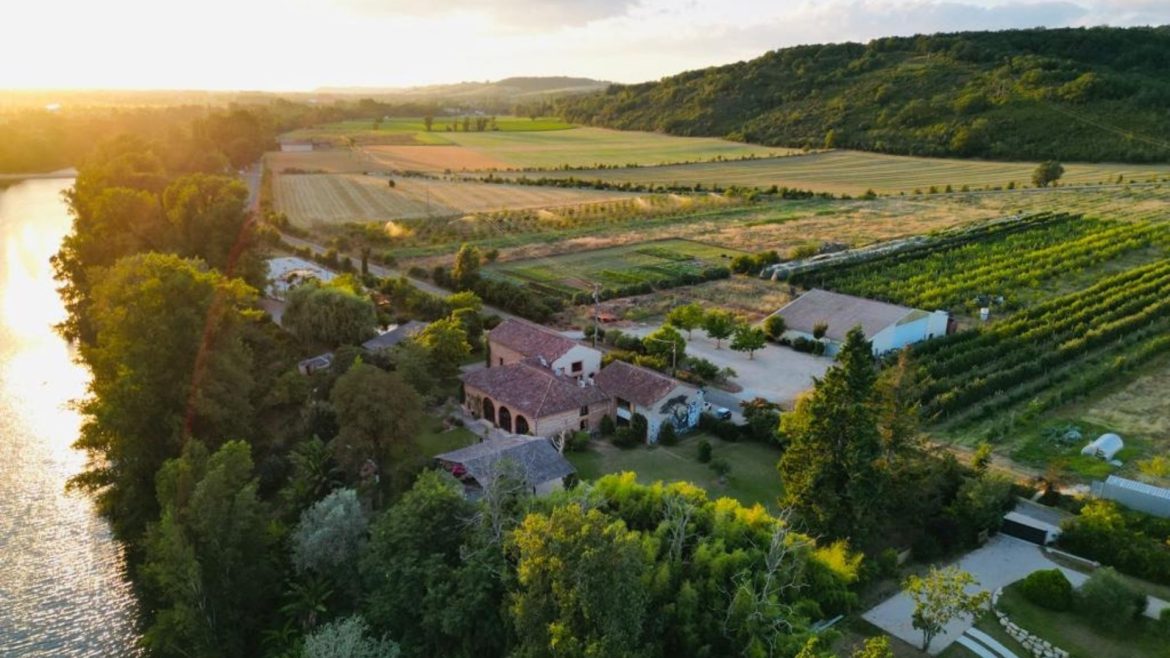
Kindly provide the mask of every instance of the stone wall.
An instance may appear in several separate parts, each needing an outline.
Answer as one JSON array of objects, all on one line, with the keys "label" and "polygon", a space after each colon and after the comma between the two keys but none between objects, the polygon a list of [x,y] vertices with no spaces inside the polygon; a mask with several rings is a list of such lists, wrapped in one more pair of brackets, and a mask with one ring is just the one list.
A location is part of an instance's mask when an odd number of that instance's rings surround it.
[{"label": "stone wall", "polygon": [[1036,658],[1069,658],[1069,652],[1053,645],[1049,642],[1029,632],[1016,624],[1004,613],[999,610],[997,606],[999,598],[1002,592],[1002,587],[992,594],[991,607],[1001,625],[1008,634]]}]

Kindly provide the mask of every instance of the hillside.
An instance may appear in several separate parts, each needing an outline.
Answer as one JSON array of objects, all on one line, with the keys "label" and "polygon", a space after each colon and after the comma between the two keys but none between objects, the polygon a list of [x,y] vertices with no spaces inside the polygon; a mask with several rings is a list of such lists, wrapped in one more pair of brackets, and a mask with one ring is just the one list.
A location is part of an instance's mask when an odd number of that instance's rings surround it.
[{"label": "hillside", "polygon": [[574,122],[626,129],[663,131],[671,134],[717,136],[777,146],[850,148],[909,155],[980,157],[995,159],[1150,162],[1170,159],[1170,27],[1151,28],[1042,29],[960,33],[874,40],[867,44],[850,43],[794,47],[773,51],[753,60],[679,74],[657,82],[609,86],[604,92],[560,100],[559,113]]},{"label": "hillside", "polygon": [[340,87],[320,88],[316,92],[343,95],[365,95],[405,100],[429,100],[472,101],[488,99],[507,99],[513,102],[535,98],[584,93],[604,90],[610,83],[593,79],[559,76],[539,77],[513,77],[491,82],[467,82],[400,88],[362,88]]}]

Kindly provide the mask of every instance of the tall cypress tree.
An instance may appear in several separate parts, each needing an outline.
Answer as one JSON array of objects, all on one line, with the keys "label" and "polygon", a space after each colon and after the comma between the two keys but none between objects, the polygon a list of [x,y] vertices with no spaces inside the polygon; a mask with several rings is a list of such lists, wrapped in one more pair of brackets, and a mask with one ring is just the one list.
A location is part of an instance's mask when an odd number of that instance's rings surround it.
[{"label": "tall cypress tree", "polygon": [[795,412],[800,420],[789,425],[796,429],[790,437],[791,443],[778,466],[785,485],[786,503],[794,509],[812,533],[832,538],[850,538],[863,543],[874,524],[873,514],[878,510],[882,476],[876,461],[881,457],[881,442],[877,424],[876,373],[871,346],[858,326],[850,331],[837,357],[837,363],[817,382],[811,394],[802,399]]}]

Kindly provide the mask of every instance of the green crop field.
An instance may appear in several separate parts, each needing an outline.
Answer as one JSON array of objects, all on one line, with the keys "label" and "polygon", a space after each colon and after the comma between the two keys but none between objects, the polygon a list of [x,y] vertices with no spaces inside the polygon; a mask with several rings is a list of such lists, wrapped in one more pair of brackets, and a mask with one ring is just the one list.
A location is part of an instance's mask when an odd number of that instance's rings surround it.
[{"label": "green crop field", "polygon": [[488,274],[539,286],[550,293],[568,295],[589,289],[595,283],[604,288],[618,288],[645,283],[651,283],[686,273],[697,273],[707,267],[727,265],[731,258],[744,252],[688,240],[674,239],[639,243],[618,247],[576,252],[550,257],[507,262],[485,268]]},{"label": "green crop field", "polygon": [[[347,138],[359,144],[452,144],[457,143],[448,138],[460,134],[447,128],[458,121],[458,129],[462,130],[462,117],[435,117],[431,132],[427,131],[422,117],[407,118],[392,117],[384,119],[376,128],[373,120],[349,120],[291,131],[281,137],[287,139],[315,139],[328,140],[337,144],[344,144]],[[499,116],[496,121],[497,132],[530,132],[559,131],[573,128],[573,126],[556,118],[544,117],[533,120],[525,117]],[[475,117],[470,117],[474,130]]]},{"label": "green crop field", "polygon": [[[758,187],[779,186],[837,193],[861,194],[870,189],[880,193],[927,191],[933,186],[941,190],[950,184],[956,192],[966,185],[973,189],[1008,185],[1013,182],[1018,186],[1030,185],[1035,163],[1005,162],[907,157],[855,151],[836,150],[788,157],[649,167],[531,173],[532,177],[552,177],[662,185],[676,184],[690,186],[699,183],[707,187],[736,185]],[[1069,163],[1060,184],[1093,184],[1116,181],[1120,175],[1126,180],[1146,181],[1152,177],[1163,178],[1170,176],[1170,165],[1082,164]]]}]

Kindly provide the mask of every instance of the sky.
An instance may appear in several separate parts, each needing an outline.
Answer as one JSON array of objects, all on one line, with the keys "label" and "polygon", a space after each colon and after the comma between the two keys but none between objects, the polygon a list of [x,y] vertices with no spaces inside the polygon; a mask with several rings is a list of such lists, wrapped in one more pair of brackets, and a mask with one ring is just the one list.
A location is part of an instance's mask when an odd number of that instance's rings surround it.
[{"label": "sky", "polygon": [[868,40],[876,37],[944,31],[1103,25],[1125,26],[1170,24],[1170,0],[198,0],[47,0],[15,2],[4,9],[0,35],[0,89],[186,89],[308,91],[323,86],[396,87],[531,75],[573,75],[619,82],[652,80],[686,70],[750,59],[772,49],[799,44]]}]

